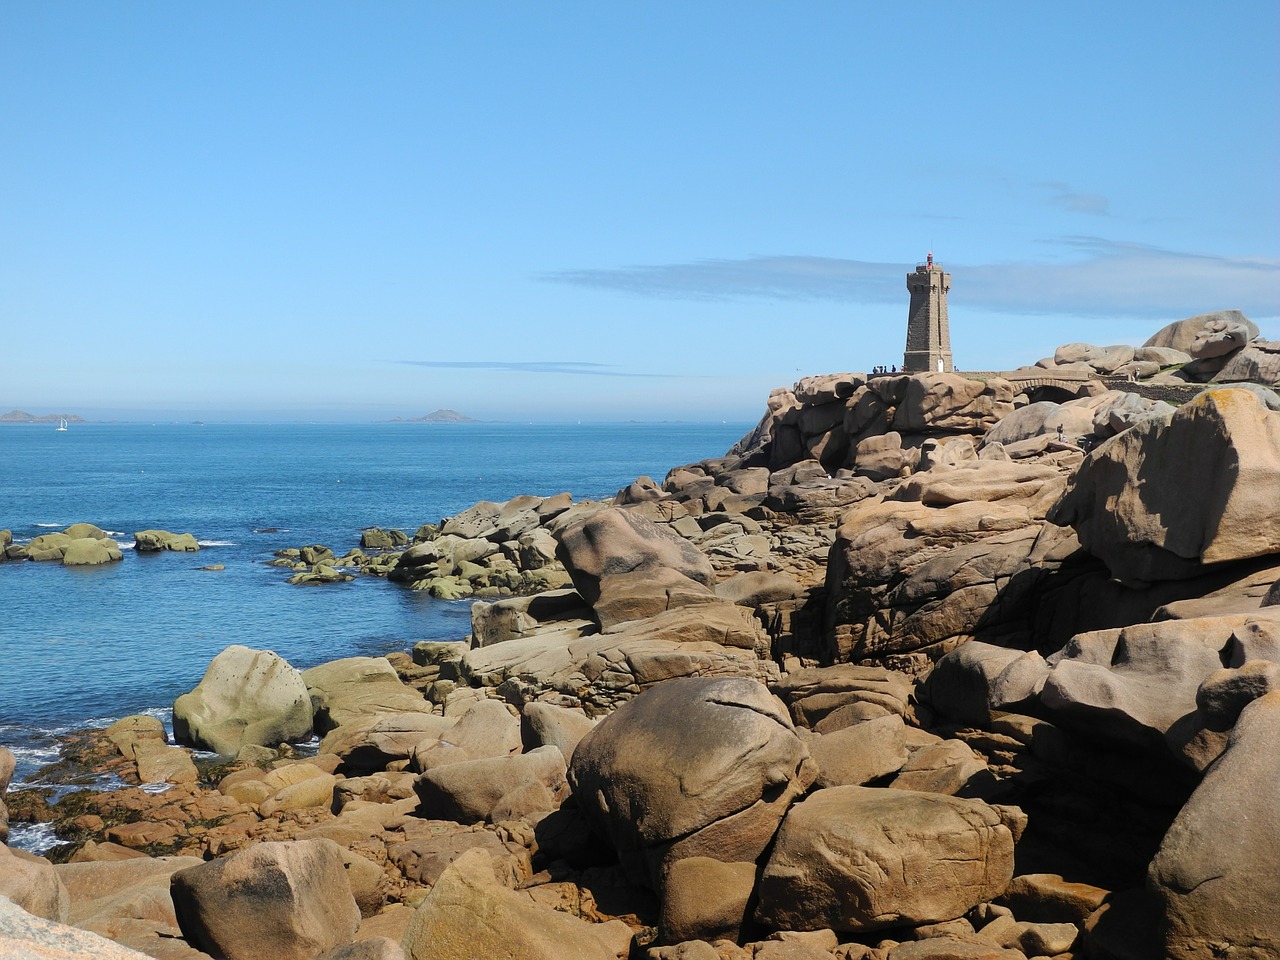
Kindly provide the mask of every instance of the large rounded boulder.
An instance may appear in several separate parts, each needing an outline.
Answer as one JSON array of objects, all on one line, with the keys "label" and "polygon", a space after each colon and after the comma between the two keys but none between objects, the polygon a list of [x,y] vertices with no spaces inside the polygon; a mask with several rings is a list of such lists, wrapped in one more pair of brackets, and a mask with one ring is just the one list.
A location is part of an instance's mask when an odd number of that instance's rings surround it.
[{"label": "large rounded boulder", "polygon": [[179,743],[216,752],[225,756],[233,756],[245,745],[271,746],[304,738],[312,732],[311,700],[301,674],[275,652],[254,650],[240,645],[231,645],[211,661],[202,680],[192,691],[177,698],[173,708],[174,737]]},{"label": "large rounded boulder", "polygon": [[212,955],[230,960],[308,960],[353,939],[360,923],[360,913],[344,867],[342,848],[330,839],[261,843],[235,854],[174,872],[169,885],[179,925],[188,942]]},{"label": "large rounded boulder", "polygon": [[63,564],[67,566],[88,566],[104,564],[122,560],[122,554],[119,545],[112,540],[89,537],[83,537],[70,540],[63,554]]},{"label": "large rounded boulder", "polygon": [[1113,577],[1130,584],[1191,577],[1203,572],[1204,565],[1252,558],[1280,552],[1280,413],[1268,410],[1253,393],[1243,390],[1208,390],[1178,409],[1167,423],[1158,419],[1142,422],[1095,449],[1073,476],[1065,494],[1048,515],[1052,523],[1073,527],[1083,547],[1106,563]]},{"label": "large rounded boulder", "polygon": [[849,786],[820,789],[789,812],[759,883],[756,919],[768,926],[786,930],[868,931],[896,926],[944,922],[961,916],[976,905],[1002,894],[1013,876],[1014,836],[998,809],[980,801],[928,793]]},{"label": "large rounded boulder", "polygon": [[576,799],[600,833],[610,840],[624,862],[657,890],[670,864],[689,857],[705,857],[728,863],[754,862],[772,838],[789,805],[810,786],[818,772],[806,746],[796,734],[784,705],[759,683],[743,678],[679,678],[657,685],[610,714],[576,745],[569,773]]},{"label": "large rounded boulder", "polygon": [[570,524],[558,532],[557,558],[562,562],[579,594],[593,607],[601,600],[603,581],[620,582],[624,575],[664,572],[678,574],[692,583],[690,589],[714,587],[715,575],[709,560],[693,545],[634,512],[623,508],[607,508]]},{"label": "large rounded boulder", "polygon": [[1160,347],[1169,348],[1194,356],[1192,349],[1199,339],[1202,345],[1215,331],[1239,328],[1241,341],[1237,346],[1259,335],[1259,329],[1238,310],[1224,310],[1195,316],[1168,324],[1145,341],[1144,347]]}]

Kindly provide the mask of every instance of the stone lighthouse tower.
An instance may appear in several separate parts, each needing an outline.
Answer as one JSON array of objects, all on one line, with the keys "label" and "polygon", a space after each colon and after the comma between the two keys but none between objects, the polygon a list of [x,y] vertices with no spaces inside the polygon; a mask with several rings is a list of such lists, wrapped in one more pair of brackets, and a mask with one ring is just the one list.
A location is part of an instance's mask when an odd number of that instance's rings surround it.
[{"label": "stone lighthouse tower", "polygon": [[910,297],[907,333],[903,372],[951,372],[953,368],[947,308],[947,295],[951,282],[951,275],[933,262],[933,256],[930,251],[924,264],[918,264],[914,272],[907,275],[906,282]]}]

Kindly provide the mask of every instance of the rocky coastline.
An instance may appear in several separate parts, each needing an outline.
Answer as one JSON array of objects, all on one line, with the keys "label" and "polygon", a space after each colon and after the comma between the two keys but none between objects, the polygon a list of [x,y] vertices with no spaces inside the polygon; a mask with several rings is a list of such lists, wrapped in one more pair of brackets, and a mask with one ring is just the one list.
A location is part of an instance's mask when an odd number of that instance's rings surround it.
[{"label": "rocky coastline", "polygon": [[[294,584],[319,587],[366,574],[472,605],[469,637],[298,670],[271,651],[232,645],[173,706],[173,744],[159,720],[141,715],[67,738],[62,782],[82,771],[112,771],[122,789],[6,792],[14,758],[0,747],[0,841],[12,820],[53,822],[62,843],[43,858],[0,845],[0,955],[193,959],[439,960],[474,957],[682,960],[1195,960],[1280,957],[1280,395],[1280,348],[1236,311],[1171,323],[1140,347],[1067,344],[1036,365],[1002,374],[827,374],[772,392],[761,423],[724,456],[672,468],[661,482],[641,476],[608,501],[575,501],[565,494],[482,503],[411,533],[370,528],[348,553],[306,544],[276,557]],[[1,543],[10,559],[61,559],[107,537],[81,524],[30,554]],[[180,536],[152,530],[154,549],[184,549]]]}]

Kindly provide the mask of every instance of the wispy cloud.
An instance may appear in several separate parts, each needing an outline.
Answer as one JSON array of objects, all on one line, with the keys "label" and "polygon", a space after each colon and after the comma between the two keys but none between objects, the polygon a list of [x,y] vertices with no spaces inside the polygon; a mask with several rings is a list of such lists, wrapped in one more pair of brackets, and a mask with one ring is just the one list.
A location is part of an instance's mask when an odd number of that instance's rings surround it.
[{"label": "wispy cloud", "polygon": [[666,265],[647,265],[608,269],[584,269],[545,274],[542,279],[573,285],[618,290],[639,296],[714,301],[754,298],[875,302],[891,302],[901,299],[900,292],[904,287],[901,265],[799,255],[795,256],[765,256],[737,260],[709,259]]},{"label": "wispy cloud", "polygon": [[626,371],[614,365],[597,363],[566,361],[509,361],[491,360],[469,361],[403,360],[397,360],[396,363],[430,368],[461,369],[496,372],[513,372],[537,374],[576,375],[610,377],[635,377],[658,378],[684,375]]},{"label": "wispy cloud", "polygon": [[1060,181],[1050,181],[1039,185],[1050,192],[1050,201],[1053,205],[1070,212],[1089,214],[1106,217],[1110,215],[1110,204],[1108,198],[1102,195],[1077,191],[1068,184]]},{"label": "wispy cloud", "polygon": [[[1018,314],[1046,314],[1148,319],[1178,317],[1216,309],[1237,308],[1254,317],[1280,317],[1280,260],[1225,256],[1171,250],[1095,237],[1066,237],[1052,242],[1049,247],[1067,255],[1036,262],[973,264],[951,261],[944,265],[953,275],[952,302],[973,308]],[[905,295],[904,276],[914,265],[794,255],[568,271],[545,275],[547,281],[619,291],[643,297],[721,301],[763,298],[782,300],[828,300],[867,304],[900,303]]]}]

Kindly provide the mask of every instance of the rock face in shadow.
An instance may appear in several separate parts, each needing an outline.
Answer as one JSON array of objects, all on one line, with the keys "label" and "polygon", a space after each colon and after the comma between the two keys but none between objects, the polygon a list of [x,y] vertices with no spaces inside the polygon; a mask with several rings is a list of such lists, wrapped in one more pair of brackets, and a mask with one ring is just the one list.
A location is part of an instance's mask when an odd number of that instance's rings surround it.
[{"label": "rock face in shadow", "polygon": [[727,862],[754,862],[771,838],[788,806],[812,783],[817,770],[783,707],[761,684],[751,680],[680,678],[663,683],[619,708],[578,743],[568,775],[579,803],[626,863],[659,890],[664,862],[700,855]]},{"label": "rock face in shadow", "polygon": [[1149,881],[1163,904],[1163,934],[1165,955],[1173,960],[1200,960],[1274,957],[1280,953],[1280,875],[1280,755],[1280,692],[1272,692],[1252,702],[1240,715],[1225,753],[1209,771],[1171,826],[1150,868]]},{"label": "rock face in shadow", "polygon": [[1051,522],[1073,527],[1082,545],[1105,562],[1114,578],[1135,583],[1191,577],[1201,573],[1205,565],[1280,553],[1280,413],[1269,411],[1252,392],[1240,390],[1210,390],[1177,410],[1167,425],[1159,421],[1144,422],[1093,450],[1074,476],[1065,495],[1049,514]]},{"label": "rock face in shadow", "polygon": [[937,466],[903,480],[887,498],[860,502],[846,511],[831,552],[826,581],[826,657],[831,661],[877,662],[919,672],[956,645],[974,637],[1023,644],[1031,629],[1030,596],[1044,577],[1079,547],[1069,533],[1044,524],[1043,517],[1066,484],[1061,469],[1045,464],[976,459],[953,466]]}]

